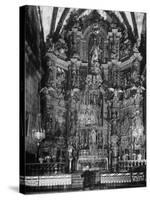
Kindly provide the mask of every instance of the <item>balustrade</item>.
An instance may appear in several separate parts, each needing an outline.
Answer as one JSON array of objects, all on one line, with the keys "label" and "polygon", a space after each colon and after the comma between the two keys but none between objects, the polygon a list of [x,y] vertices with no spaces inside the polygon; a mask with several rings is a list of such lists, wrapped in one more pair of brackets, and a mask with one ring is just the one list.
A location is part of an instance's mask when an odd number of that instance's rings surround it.
[{"label": "balustrade", "polygon": [[61,173],[65,173],[65,163],[63,162],[57,162],[53,163],[27,163],[26,166],[26,175],[29,176],[34,176],[39,175],[37,176],[43,175],[47,175]]},{"label": "balustrade", "polygon": [[140,171],[140,167],[142,170],[146,165],[146,160],[139,160],[141,161],[137,160],[127,160],[125,161],[119,161],[119,171],[126,171],[133,170],[134,172],[134,169],[138,169],[138,167]]}]

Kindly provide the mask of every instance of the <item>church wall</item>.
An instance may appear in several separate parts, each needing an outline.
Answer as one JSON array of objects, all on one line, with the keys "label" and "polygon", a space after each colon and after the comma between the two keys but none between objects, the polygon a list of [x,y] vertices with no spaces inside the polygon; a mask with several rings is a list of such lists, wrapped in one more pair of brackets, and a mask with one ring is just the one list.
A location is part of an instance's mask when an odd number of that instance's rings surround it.
[{"label": "church wall", "polygon": [[[33,6],[26,6],[25,9],[26,24],[25,25],[25,50],[24,48],[25,58],[24,69],[25,69],[24,73],[25,77],[25,113],[26,127],[25,134],[26,132],[25,143],[25,149],[27,153],[26,157],[27,161],[27,162],[34,161],[33,157],[32,156],[30,161],[30,154],[36,154],[37,150],[36,143],[33,138],[32,135],[32,130],[37,129],[37,118],[41,111],[40,104],[40,91],[42,75],[43,75],[42,56],[41,52],[44,51],[42,44],[41,28],[37,7]],[[33,26],[30,25],[33,24]]]}]

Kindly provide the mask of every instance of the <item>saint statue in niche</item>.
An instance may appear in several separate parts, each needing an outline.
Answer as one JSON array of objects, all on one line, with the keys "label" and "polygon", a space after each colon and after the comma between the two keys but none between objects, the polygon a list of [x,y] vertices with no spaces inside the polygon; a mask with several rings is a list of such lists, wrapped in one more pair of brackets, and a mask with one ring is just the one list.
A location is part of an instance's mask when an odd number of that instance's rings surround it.
[{"label": "saint statue in niche", "polygon": [[91,58],[91,63],[94,64],[94,62],[98,62],[99,56],[99,47],[95,45],[94,45],[91,51],[91,55],[92,53]]},{"label": "saint statue in niche", "polygon": [[96,148],[96,133],[94,129],[91,131],[90,138],[90,152],[93,153],[95,152]]},{"label": "saint statue in niche", "polygon": [[[100,63],[99,63],[101,55],[101,49],[99,47],[96,36],[92,36],[90,39],[89,46],[89,48],[91,48],[89,52],[89,61],[92,74],[93,73],[94,73],[98,74],[100,71]],[[92,49],[91,47],[92,45]]]}]

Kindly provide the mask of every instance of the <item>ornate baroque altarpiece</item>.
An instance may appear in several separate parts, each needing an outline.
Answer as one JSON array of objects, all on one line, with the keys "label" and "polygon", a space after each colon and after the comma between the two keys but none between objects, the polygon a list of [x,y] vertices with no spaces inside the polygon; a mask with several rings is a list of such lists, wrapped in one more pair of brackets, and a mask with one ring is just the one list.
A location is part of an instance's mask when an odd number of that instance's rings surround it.
[{"label": "ornate baroque altarpiece", "polygon": [[42,6],[24,6],[20,8],[20,192],[24,193],[43,192],[51,192],[102,189],[146,186],[146,13],[135,12],[82,9]]}]

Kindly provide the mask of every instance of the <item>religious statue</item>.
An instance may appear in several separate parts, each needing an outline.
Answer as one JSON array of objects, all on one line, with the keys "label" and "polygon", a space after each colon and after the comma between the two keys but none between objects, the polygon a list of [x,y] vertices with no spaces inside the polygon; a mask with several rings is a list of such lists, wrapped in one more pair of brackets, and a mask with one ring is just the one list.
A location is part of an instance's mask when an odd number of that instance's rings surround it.
[{"label": "religious statue", "polygon": [[90,57],[91,71],[97,74],[100,72],[100,65],[99,61],[101,56],[102,51],[96,43],[96,41],[97,43],[96,38],[94,38],[94,43],[92,48],[90,52]]},{"label": "religious statue", "polygon": [[90,138],[90,152],[93,153],[95,152],[96,148],[96,133],[94,129],[91,131]]},{"label": "religious statue", "polygon": [[95,46],[94,49],[93,48],[91,53],[92,53],[91,59],[91,63],[94,64],[94,62],[98,61],[99,57],[99,47],[97,46]]}]

